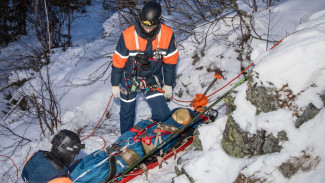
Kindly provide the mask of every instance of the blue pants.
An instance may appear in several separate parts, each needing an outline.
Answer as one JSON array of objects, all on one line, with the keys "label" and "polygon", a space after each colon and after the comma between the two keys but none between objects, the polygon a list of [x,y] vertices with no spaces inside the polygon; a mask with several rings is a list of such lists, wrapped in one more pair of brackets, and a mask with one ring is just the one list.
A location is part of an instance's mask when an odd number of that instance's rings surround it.
[{"label": "blue pants", "polygon": [[[121,93],[121,98],[120,119],[120,124],[121,134],[125,133],[127,131],[134,126],[135,116],[136,101],[136,97],[137,93],[130,93],[127,100],[125,94]],[[162,93],[161,93],[157,91],[150,91],[145,94],[146,100],[149,105],[151,109],[152,115],[151,119],[155,121],[162,121],[166,120],[170,113],[171,112]]]}]

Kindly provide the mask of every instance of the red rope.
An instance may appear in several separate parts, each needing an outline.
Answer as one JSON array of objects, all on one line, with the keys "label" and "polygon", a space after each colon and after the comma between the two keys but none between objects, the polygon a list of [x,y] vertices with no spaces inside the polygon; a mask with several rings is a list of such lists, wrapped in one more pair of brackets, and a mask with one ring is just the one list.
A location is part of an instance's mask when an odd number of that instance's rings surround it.
[{"label": "red rope", "polygon": [[[247,70],[255,63],[253,62],[248,66],[238,75],[230,81],[225,85],[213,93],[207,96],[208,97],[210,97],[223,89],[231,83],[238,78]],[[194,101],[184,101],[176,99],[177,98],[172,97],[173,101],[174,100],[179,102],[190,103]]]},{"label": "red rope", "polygon": [[223,89],[231,83],[238,78],[247,70],[255,63],[253,62],[248,66],[238,75],[230,81],[225,85],[213,93],[207,96],[208,97],[210,97],[218,92]]},{"label": "red rope", "polygon": [[103,150],[106,146],[106,141],[102,136],[98,136],[103,140],[104,143]]},{"label": "red rope", "polygon": [[19,171],[18,168],[15,163],[12,159],[11,157],[4,155],[0,155],[1,157],[5,157],[11,160],[11,161],[15,167],[17,171],[15,172],[17,172],[16,177],[17,175],[17,181],[19,177],[18,174]]},{"label": "red rope", "polygon": [[[253,61],[249,66],[245,68],[242,72],[229,82],[221,88],[216,91],[213,93],[207,96],[208,97],[210,97],[218,92],[223,89],[235,80],[241,75],[249,68],[255,63]],[[271,50],[275,48],[277,46],[287,37],[298,32],[297,30],[296,32],[294,32],[283,38],[270,48],[269,50]],[[190,103],[194,101],[185,101],[179,100],[173,97],[171,98],[174,100],[179,102]]]},{"label": "red rope", "polygon": [[298,32],[299,31],[294,31],[296,32],[291,33],[285,37],[283,38],[270,48],[269,50],[272,50],[273,49],[280,44],[283,40],[289,36]]},{"label": "red rope", "polygon": [[113,95],[111,95],[110,99],[103,114],[101,118],[92,132],[85,138],[80,141],[83,141],[91,136],[92,136],[99,126],[102,120],[106,113],[112,99]]},{"label": "red rope", "polygon": [[190,103],[193,101],[185,101],[179,100],[173,97],[171,97],[172,99],[179,102]]}]

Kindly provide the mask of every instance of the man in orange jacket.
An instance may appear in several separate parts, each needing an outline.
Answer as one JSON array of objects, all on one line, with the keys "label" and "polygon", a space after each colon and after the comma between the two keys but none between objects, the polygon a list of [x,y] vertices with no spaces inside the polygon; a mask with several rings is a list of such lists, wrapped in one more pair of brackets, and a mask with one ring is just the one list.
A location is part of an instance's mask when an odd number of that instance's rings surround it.
[{"label": "man in orange jacket", "polygon": [[52,145],[51,151],[42,151],[40,150],[33,154],[26,162],[21,175],[24,182],[29,183],[73,183],[69,177],[69,173],[72,167],[70,166],[73,161],[75,156],[79,154],[80,150],[84,148],[84,144],[82,144],[78,135],[71,131],[67,130],[61,130],[54,136],[51,142],[53,146]]},{"label": "man in orange jacket", "polygon": [[162,10],[160,4],[153,2],[147,2],[142,9],[138,21],[132,26],[123,31],[113,55],[113,64],[111,77],[112,89],[112,93],[115,98],[121,98],[120,119],[120,126],[122,134],[134,126],[136,101],[137,92],[143,92],[151,109],[152,115],[152,119],[156,121],[162,121],[166,119],[171,112],[166,102],[165,98],[170,98],[172,95],[172,87],[175,83],[176,71],[176,66],[179,53],[176,45],[173,30],[160,22],[161,14]]}]

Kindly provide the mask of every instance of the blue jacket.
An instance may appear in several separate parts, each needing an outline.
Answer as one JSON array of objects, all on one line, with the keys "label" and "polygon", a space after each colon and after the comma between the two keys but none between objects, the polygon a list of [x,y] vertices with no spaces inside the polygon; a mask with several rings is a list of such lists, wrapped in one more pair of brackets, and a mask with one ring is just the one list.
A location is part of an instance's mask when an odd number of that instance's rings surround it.
[{"label": "blue jacket", "polygon": [[43,153],[48,153],[45,151],[38,151],[27,160],[23,169],[22,174],[21,176],[24,181],[24,182],[33,183],[45,183],[49,182],[52,183],[56,182],[67,183],[72,183],[68,176],[69,172],[68,168],[64,167],[61,171],[57,170],[46,158]]}]

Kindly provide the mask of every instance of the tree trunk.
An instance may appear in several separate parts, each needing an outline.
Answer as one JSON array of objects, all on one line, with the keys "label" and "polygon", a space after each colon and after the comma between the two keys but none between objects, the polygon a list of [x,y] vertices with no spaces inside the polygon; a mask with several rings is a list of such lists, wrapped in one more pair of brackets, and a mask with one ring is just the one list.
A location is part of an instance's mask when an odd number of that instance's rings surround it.
[{"label": "tree trunk", "polygon": [[71,8],[69,3],[68,8],[68,47],[71,47]]},{"label": "tree trunk", "polygon": [[1,0],[0,5],[0,45],[6,45],[10,42],[9,29],[7,23],[8,19],[9,1],[7,0]]},{"label": "tree trunk", "polygon": [[258,11],[257,4],[256,0],[253,0],[253,11],[256,12]]},{"label": "tree trunk", "polygon": [[49,53],[53,52],[51,51],[52,39],[51,41],[50,26],[49,21],[48,10],[46,0],[44,0],[44,4],[46,17],[47,23],[48,40],[48,51]]},{"label": "tree trunk", "polygon": [[39,29],[40,25],[40,21],[38,12],[39,0],[35,0],[34,11],[34,20],[35,18],[34,26],[36,34],[36,36],[41,45],[42,45],[42,46],[44,50],[47,46],[44,42],[42,38],[41,33]]}]

